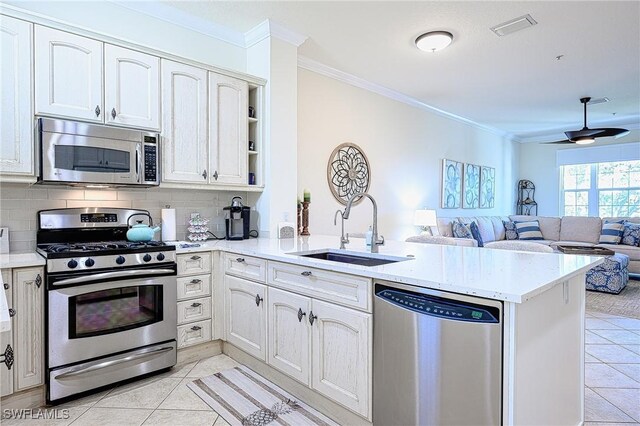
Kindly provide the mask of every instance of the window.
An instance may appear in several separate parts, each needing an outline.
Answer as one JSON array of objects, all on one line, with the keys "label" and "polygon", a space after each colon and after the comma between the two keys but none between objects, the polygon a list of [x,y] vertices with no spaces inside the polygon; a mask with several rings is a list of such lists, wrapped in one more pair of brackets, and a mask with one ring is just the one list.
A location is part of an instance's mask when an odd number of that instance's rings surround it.
[{"label": "window", "polygon": [[640,160],[608,162],[589,164],[565,165],[561,167],[561,214],[569,216],[632,217],[640,217]]}]

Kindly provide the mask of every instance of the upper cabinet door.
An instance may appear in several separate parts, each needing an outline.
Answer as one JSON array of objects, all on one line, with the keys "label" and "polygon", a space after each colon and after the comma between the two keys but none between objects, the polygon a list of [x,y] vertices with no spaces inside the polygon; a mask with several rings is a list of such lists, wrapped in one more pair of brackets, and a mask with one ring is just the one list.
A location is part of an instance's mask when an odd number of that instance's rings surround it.
[{"label": "upper cabinet door", "polygon": [[95,40],[36,25],[35,34],[35,113],[72,118],[88,121],[103,122],[102,82],[103,54],[103,43]]},{"label": "upper cabinet door", "polygon": [[160,130],[160,108],[159,103],[160,81],[159,77],[160,69],[160,59],[150,55],[111,45],[106,43],[105,48],[105,117],[107,124]]},{"label": "upper cabinet door", "polygon": [[183,64],[163,59],[161,63],[162,73],[162,139],[163,161],[163,181],[177,182],[208,183],[209,172],[208,168],[207,103],[207,71]]},{"label": "upper cabinet door", "polygon": [[2,67],[0,91],[0,173],[5,174],[34,175],[33,160],[33,143],[32,82],[32,24],[13,18],[3,16],[0,20],[0,50]]},{"label": "upper cabinet door", "polygon": [[247,166],[248,160],[247,156],[248,144],[248,82],[210,72],[209,73],[210,134],[211,164],[210,182],[214,183],[237,184],[248,184]]}]

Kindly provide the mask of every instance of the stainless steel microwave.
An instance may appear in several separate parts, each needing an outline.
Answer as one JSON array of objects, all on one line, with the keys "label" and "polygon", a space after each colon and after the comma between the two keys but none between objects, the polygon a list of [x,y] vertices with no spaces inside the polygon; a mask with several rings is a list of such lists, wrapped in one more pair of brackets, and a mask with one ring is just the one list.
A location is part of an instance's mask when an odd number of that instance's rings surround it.
[{"label": "stainless steel microwave", "polygon": [[159,134],[143,131],[111,127],[102,125],[46,118],[38,118],[38,138],[40,149],[40,165],[38,182],[44,184],[65,184],[91,186],[157,186],[160,182],[159,158]]}]

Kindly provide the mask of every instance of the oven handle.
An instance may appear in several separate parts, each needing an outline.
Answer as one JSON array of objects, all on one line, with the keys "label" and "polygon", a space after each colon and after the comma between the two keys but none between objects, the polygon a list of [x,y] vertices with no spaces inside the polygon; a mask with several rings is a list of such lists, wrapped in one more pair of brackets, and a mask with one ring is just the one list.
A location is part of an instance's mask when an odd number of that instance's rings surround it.
[{"label": "oven handle", "polygon": [[115,278],[128,277],[158,275],[170,275],[175,274],[175,271],[171,269],[136,269],[132,270],[128,270],[101,273],[66,279],[52,283],[57,286],[77,284],[100,280],[106,280]]},{"label": "oven handle", "polygon": [[120,364],[125,363],[147,357],[153,356],[170,351],[175,349],[171,346],[167,347],[163,347],[147,348],[137,351],[132,354],[122,358],[100,362],[97,362],[88,366],[81,366],[56,376],[54,379],[58,380],[62,380],[85,374]]}]

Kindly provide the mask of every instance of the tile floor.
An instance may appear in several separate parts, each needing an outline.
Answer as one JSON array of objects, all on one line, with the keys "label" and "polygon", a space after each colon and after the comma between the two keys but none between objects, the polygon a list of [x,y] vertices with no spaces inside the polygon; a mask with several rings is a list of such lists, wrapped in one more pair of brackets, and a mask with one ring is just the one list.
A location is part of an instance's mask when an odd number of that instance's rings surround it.
[{"label": "tile floor", "polygon": [[[69,409],[69,418],[64,420],[3,420],[2,425],[61,425],[88,426],[165,425],[182,426],[195,425],[222,426],[228,423],[185,386],[191,381],[239,365],[225,355],[218,355],[201,361],[179,365],[170,372],[121,386],[56,407]],[[640,319],[632,319],[594,312],[589,312],[586,319],[585,411],[585,426],[619,426],[640,425]]]},{"label": "tile floor", "polygon": [[633,319],[596,312],[588,312],[586,320],[585,375],[585,426],[640,425],[640,319]]}]

